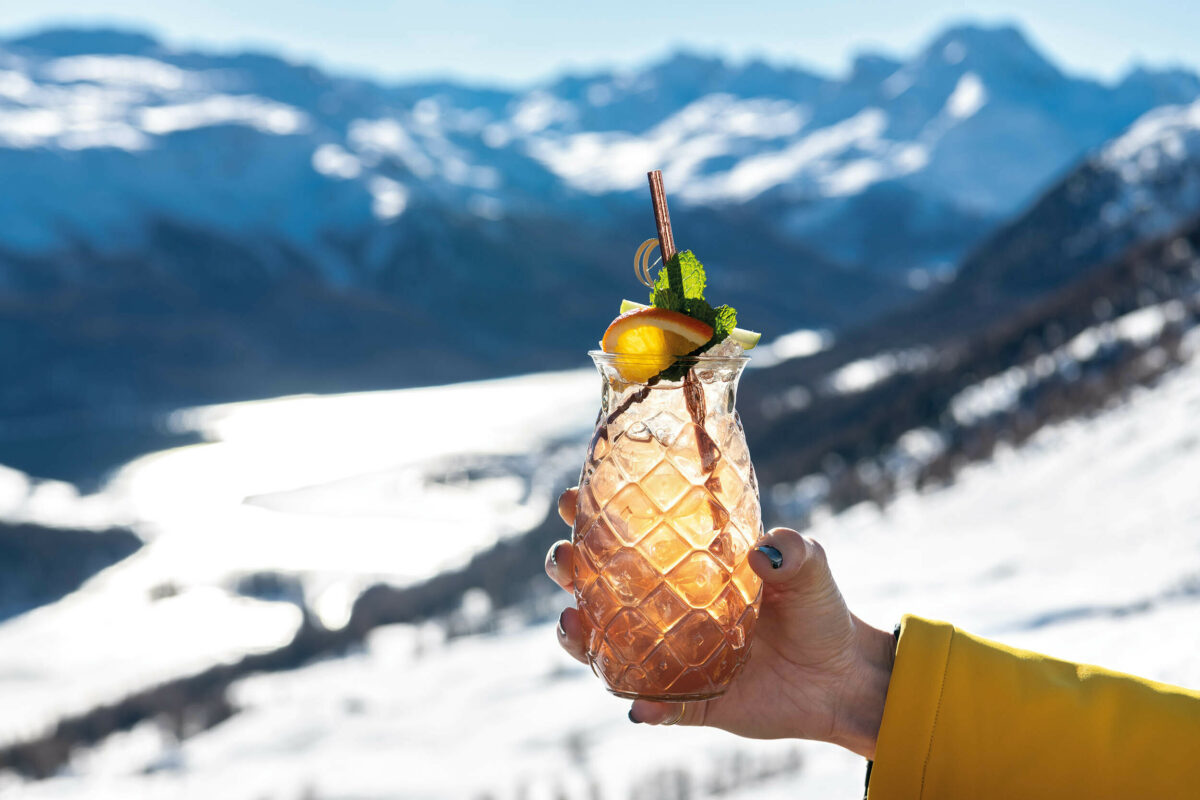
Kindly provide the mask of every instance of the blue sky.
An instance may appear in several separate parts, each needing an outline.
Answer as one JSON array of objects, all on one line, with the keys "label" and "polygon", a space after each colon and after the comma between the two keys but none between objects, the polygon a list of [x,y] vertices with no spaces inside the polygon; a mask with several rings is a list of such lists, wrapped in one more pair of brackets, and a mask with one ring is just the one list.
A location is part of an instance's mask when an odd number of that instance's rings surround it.
[{"label": "blue sky", "polygon": [[1200,3],[1190,0],[1090,1],[1084,0],[958,3],[929,0],[825,0],[821,2],[763,0],[759,2],[618,0],[590,3],[538,0],[423,0],[152,0],[39,0],[35,3],[0,0],[0,31],[11,34],[54,23],[135,25],[156,32],[174,43],[226,49],[253,45],[343,70],[383,78],[454,76],[487,83],[525,83],[566,69],[637,64],[680,46],[741,58],[758,55],[777,61],[804,64],[830,73],[844,69],[852,53],[871,48],[904,56],[949,22],[967,20],[1018,22],[1038,45],[1071,71],[1114,78],[1134,63],[1186,65],[1200,72],[1200,48],[1195,47],[1195,33],[1200,30]]}]

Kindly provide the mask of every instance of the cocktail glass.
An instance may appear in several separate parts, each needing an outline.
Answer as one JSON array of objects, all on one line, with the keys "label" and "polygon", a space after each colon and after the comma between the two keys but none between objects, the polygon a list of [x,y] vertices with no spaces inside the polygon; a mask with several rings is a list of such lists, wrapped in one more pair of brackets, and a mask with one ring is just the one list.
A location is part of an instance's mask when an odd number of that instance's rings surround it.
[{"label": "cocktail glass", "polygon": [[747,357],[701,356],[677,359],[673,374],[687,373],[676,381],[657,376],[644,382],[627,381],[626,374],[647,374],[646,362],[659,356],[628,356],[598,352],[589,352],[604,380],[601,410],[580,479],[576,521],[573,529],[575,590],[589,661],[613,695],[669,701],[690,701],[721,695],[747,659],[761,598],[761,581],[746,561],[750,549],[762,532],[758,487],[735,404],[737,385]]}]

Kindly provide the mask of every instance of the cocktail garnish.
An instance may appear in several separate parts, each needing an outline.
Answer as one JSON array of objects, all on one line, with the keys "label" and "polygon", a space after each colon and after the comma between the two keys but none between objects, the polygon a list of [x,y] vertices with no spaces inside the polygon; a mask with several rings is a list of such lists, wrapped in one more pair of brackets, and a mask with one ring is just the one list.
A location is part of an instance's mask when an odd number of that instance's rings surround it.
[{"label": "cocktail garnish", "polygon": [[639,247],[634,258],[635,272],[640,282],[649,288],[654,289],[654,281],[649,272],[653,265],[650,261],[650,257],[659,245],[657,237],[644,241]]},{"label": "cocktail garnish", "polygon": [[712,335],[712,328],[707,324],[681,312],[651,307],[645,307],[622,314],[610,324],[601,341],[601,348],[604,352],[621,354],[632,357],[617,366],[624,380],[639,383],[646,382],[673,365],[677,357],[687,355],[699,347],[707,344]]},{"label": "cocktail garnish", "polygon": [[689,249],[675,254],[659,272],[650,296],[651,304],[655,307],[684,313],[711,326],[714,332],[708,346],[713,346],[726,338],[736,325],[736,310],[725,304],[714,309],[704,298],[706,279],[703,265]]},{"label": "cocktail garnish", "polygon": [[[726,342],[735,342],[744,352],[755,348],[761,339],[761,333],[741,328],[734,328],[729,334]],[[623,299],[619,308],[619,313],[623,314],[634,309],[653,307],[645,303],[640,303],[627,299]],[[720,348],[714,348],[715,352]],[[727,353],[723,355],[731,355]]]},{"label": "cocktail garnish", "polygon": [[[678,381],[683,379],[692,365],[689,361],[730,337],[736,329],[736,311],[726,304],[715,308],[705,300],[706,275],[703,265],[691,250],[676,252],[660,170],[648,174],[658,238],[644,240],[635,252],[634,265],[637,278],[650,288],[651,306],[624,313],[611,324],[601,344],[605,352],[639,356],[641,360],[635,365],[626,363],[617,369],[626,380],[652,385],[662,381]],[[651,258],[656,248],[660,249],[663,265],[652,280]],[[749,341],[750,347],[757,342],[757,334],[738,331],[737,342]]]}]

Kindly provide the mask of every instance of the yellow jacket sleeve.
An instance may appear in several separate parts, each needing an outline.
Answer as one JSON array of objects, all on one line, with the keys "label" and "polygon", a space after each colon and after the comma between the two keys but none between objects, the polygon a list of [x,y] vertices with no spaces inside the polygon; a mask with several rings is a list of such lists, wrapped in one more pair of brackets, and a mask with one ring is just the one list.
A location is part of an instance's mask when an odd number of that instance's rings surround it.
[{"label": "yellow jacket sleeve", "polygon": [[869,785],[869,800],[1029,798],[1156,798],[1200,798],[1200,693],[1094,667],[1072,663],[1005,646],[962,632],[950,624],[906,616],[903,621]]}]

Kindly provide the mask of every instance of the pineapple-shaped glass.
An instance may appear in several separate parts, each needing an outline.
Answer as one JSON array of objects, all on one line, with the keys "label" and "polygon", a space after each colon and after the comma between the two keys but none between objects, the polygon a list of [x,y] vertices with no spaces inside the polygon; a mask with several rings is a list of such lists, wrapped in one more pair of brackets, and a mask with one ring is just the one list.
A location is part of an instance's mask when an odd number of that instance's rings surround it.
[{"label": "pineapple-shaped glass", "polygon": [[612,694],[677,702],[720,696],[748,657],[761,596],[761,581],[748,564],[748,552],[762,532],[758,487],[735,404],[737,385],[746,357],[695,357],[678,360],[672,370],[641,384],[624,376],[648,372],[637,357],[591,352],[603,379],[602,407],[581,476],[573,538],[575,593],[590,663]]}]

